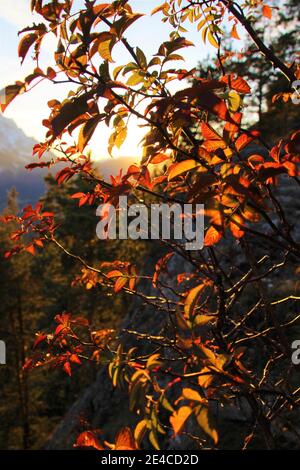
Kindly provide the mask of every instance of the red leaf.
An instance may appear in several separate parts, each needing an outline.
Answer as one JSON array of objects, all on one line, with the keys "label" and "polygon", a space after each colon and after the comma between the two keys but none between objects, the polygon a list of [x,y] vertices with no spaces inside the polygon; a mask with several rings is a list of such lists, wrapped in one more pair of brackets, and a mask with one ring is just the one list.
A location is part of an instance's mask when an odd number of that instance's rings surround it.
[{"label": "red leaf", "polygon": [[43,333],[39,333],[41,334],[38,334],[33,345],[33,349],[36,349],[39,344],[44,341],[47,337],[47,335]]},{"label": "red leaf", "polygon": [[67,374],[70,376],[72,375],[71,366],[69,361],[66,361],[63,366],[63,369],[66,373]]}]

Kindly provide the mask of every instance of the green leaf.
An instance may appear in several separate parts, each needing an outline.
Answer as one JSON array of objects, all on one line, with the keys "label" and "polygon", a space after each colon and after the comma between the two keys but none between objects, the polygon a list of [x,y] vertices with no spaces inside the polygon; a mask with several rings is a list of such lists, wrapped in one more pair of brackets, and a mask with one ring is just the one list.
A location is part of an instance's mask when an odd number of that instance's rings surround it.
[{"label": "green leaf", "polygon": [[114,62],[111,55],[112,51],[113,48],[116,42],[116,37],[114,34],[107,32],[102,32],[104,33],[100,33],[98,37],[96,42],[98,46],[98,51],[101,56],[104,60],[108,60],[110,62]]},{"label": "green leaf", "polygon": [[127,84],[129,86],[133,86],[137,85],[142,82],[144,81],[144,76],[139,73],[140,72],[136,72],[132,74],[127,81],[126,85]]},{"label": "green leaf", "polygon": [[138,47],[136,49],[136,53],[139,63],[143,69],[146,69],[147,67],[147,60],[145,55],[143,51]]}]

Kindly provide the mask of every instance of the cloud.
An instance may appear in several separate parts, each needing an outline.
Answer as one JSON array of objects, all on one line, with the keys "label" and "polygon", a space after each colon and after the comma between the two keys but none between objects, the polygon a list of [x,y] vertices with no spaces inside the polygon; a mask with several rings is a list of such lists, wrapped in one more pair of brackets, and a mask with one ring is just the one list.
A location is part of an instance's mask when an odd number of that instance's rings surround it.
[{"label": "cloud", "polygon": [[30,2],[27,0],[14,0],[12,5],[12,0],[0,0],[0,17],[10,23],[17,26],[20,29],[28,24],[32,23],[34,18],[30,10]]}]

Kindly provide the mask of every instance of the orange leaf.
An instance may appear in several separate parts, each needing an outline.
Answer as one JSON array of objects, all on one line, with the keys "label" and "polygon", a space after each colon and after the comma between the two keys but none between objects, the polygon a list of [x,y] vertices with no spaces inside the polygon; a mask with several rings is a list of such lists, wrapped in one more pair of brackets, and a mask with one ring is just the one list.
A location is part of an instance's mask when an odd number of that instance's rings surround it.
[{"label": "orange leaf", "polygon": [[203,137],[205,141],[204,145],[208,151],[214,151],[220,148],[220,149],[224,149],[228,146],[226,144],[219,134],[209,125],[203,122],[201,124],[201,129]]},{"label": "orange leaf", "polygon": [[103,446],[102,446],[97,438],[93,432],[89,431],[85,431],[78,436],[76,442],[75,447],[92,447],[98,450],[104,450]]},{"label": "orange leaf", "polygon": [[227,84],[230,88],[240,93],[246,94],[250,92],[251,90],[247,82],[241,77],[233,75],[235,74],[230,74],[222,77],[221,77],[220,81]]},{"label": "orange leaf", "polygon": [[205,235],[204,242],[204,246],[212,246],[216,244],[220,241],[222,237],[222,233],[219,231],[213,226],[210,226]]},{"label": "orange leaf", "polygon": [[185,423],[190,416],[192,412],[192,409],[188,406],[184,406],[180,408],[179,409],[179,410],[174,411],[173,415],[170,418],[170,422],[173,428],[175,436],[181,431]]},{"label": "orange leaf", "polygon": [[63,366],[63,369],[70,377],[72,374],[70,363],[69,361],[66,361]]},{"label": "orange leaf", "polygon": [[231,32],[231,37],[236,39],[240,40],[240,38],[237,31],[237,26],[235,25],[237,24],[233,25]]},{"label": "orange leaf", "polygon": [[115,283],[114,288],[114,292],[117,293],[121,291],[126,284],[128,279],[125,277],[119,277]]},{"label": "orange leaf", "polygon": [[[243,237],[245,233],[240,226],[240,225],[243,226],[243,218],[238,215],[234,215],[231,219],[231,221],[229,225],[230,227],[230,229],[234,237],[238,239]],[[237,223],[237,224],[235,223],[236,221]]]},{"label": "orange leaf", "polygon": [[269,5],[264,5],[262,9],[263,16],[264,16],[269,19],[273,18],[272,17],[272,11],[271,7],[267,6]]},{"label": "orange leaf", "polygon": [[196,160],[190,159],[180,162],[175,164],[171,167],[169,172],[168,179],[169,181],[186,172],[199,166],[199,164]]},{"label": "orange leaf", "polygon": [[27,246],[25,250],[29,253],[33,255],[34,257],[35,253],[35,249],[34,245],[30,245],[28,246]]},{"label": "orange leaf", "polygon": [[115,450],[137,450],[137,447],[131,430],[129,427],[125,427],[119,431],[116,437]]}]

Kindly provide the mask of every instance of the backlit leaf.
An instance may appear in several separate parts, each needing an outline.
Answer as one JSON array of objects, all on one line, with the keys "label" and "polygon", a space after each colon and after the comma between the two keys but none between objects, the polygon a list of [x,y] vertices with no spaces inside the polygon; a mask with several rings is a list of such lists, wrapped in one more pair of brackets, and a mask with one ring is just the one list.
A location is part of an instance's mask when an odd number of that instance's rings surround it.
[{"label": "backlit leaf", "polygon": [[185,300],[184,307],[184,311],[187,316],[190,317],[193,315],[199,296],[204,289],[205,288],[205,284],[199,284],[199,285],[191,289],[188,294]]},{"label": "backlit leaf", "polygon": [[180,162],[175,164],[171,167],[169,172],[168,179],[169,181],[184,173],[193,169],[200,165],[199,164],[196,160],[190,159]]},{"label": "backlit leaf", "polygon": [[94,433],[90,431],[85,431],[78,436],[76,442],[75,447],[92,447],[98,450],[104,450],[104,448],[100,443],[98,439]]},{"label": "backlit leaf", "polygon": [[172,416],[170,418],[170,422],[174,431],[175,436],[180,433],[184,426],[187,420],[190,416],[191,415],[193,410],[188,406],[183,406],[174,412]]},{"label": "backlit leaf", "polygon": [[37,33],[31,33],[26,35],[20,40],[18,48],[18,56],[22,59],[21,62],[22,64],[30,48],[34,43],[38,37]]},{"label": "backlit leaf", "polygon": [[214,226],[210,226],[205,235],[204,242],[204,246],[212,246],[216,244],[220,241],[222,237],[222,233],[215,228]]},{"label": "backlit leaf", "polygon": [[216,445],[218,442],[218,434],[216,430],[210,425],[209,420],[208,408],[205,406],[200,406],[196,413],[196,418],[199,425],[207,435],[211,437]]},{"label": "backlit leaf", "polygon": [[134,437],[130,428],[129,427],[125,427],[119,431],[116,437],[115,450],[136,450],[137,448]]}]

